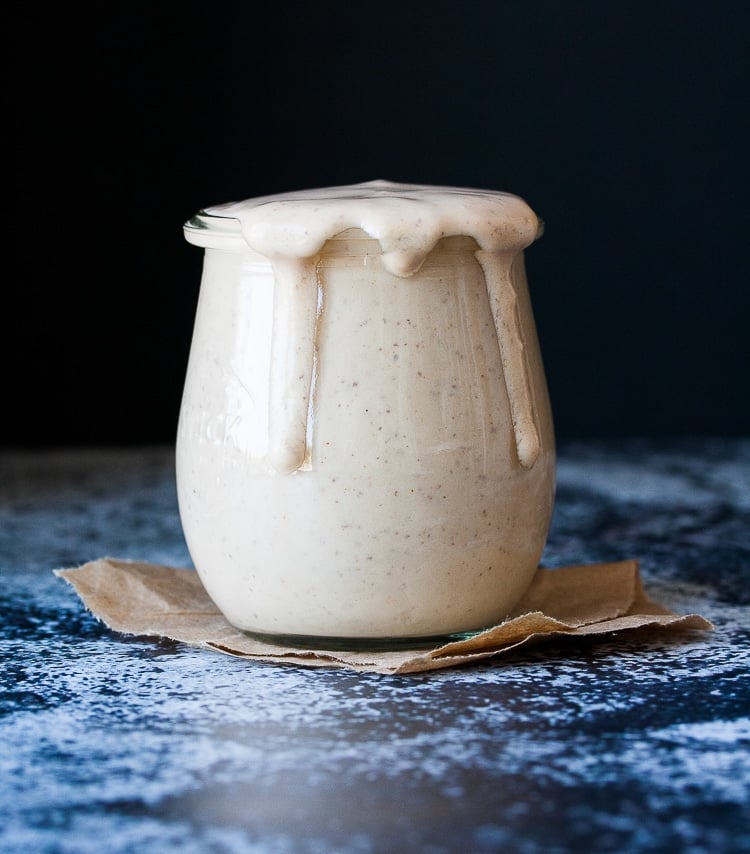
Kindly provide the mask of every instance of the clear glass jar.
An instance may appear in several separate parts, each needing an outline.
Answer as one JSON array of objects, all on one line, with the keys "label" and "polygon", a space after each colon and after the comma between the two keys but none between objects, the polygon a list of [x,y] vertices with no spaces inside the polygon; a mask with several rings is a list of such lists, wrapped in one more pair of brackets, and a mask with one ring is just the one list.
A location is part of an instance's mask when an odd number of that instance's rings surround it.
[{"label": "clear glass jar", "polygon": [[[352,228],[327,241],[316,262],[317,288],[310,374],[279,379],[278,372],[295,365],[293,334],[278,345],[279,308],[271,262],[248,247],[236,220],[202,214],[185,225],[187,240],[205,249],[203,277],[178,429],[177,476],[180,513],[191,556],[207,591],[230,622],[244,631],[305,645],[378,646],[477,630],[500,622],[525,592],[536,570],[547,535],[553,506],[555,455],[551,413],[520,251],[510,266],[512,324],[519,334],[516,358],[522,358],[539,449],[531,466],[520,464],[513,405],[497,325],[473,237],[451,237],[440,240],[418,271],[406,279],[393,275],[384,266],[379,242]],[[297,431],[304,444],[304,460],[290,472],[275,463],[280,402],[296,382],[307,398],[305,423]]]}]

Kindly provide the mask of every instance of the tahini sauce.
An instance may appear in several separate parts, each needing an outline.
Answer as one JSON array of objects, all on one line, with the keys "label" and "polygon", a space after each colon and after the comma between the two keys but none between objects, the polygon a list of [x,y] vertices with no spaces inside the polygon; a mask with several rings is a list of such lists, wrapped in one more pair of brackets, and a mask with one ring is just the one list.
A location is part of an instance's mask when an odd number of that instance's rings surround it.
[{"label": "tahini sauce", "polygon": [[[478,628],[502,618],[525,590],[537,565],[549,525],[554,487],[554,454],[551,419],[523,271],[522,250],[538,236],[539,221],[523,199],[505,193],[376,182],[264,197],[208,208],[205,215],[238,221],[240,233],[232,252],[208,249],[178,437],[178,486],[181,516],[193,559],[210,594],[234,625],[257,632],[360,637],[417,636]],[[335,257],[347,234],[364,255],[353,263]],[[391,365],[374,345],[398,336],[391,359],[413,359]],[[392,420],[395,393],[402,423]]]}]

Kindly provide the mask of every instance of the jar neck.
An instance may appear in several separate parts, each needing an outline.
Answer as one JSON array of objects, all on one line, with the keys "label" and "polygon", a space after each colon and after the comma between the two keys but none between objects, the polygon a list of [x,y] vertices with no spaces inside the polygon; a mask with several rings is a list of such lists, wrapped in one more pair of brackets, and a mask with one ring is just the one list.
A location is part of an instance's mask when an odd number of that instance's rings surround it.
[{"label": "jar neck", "polygon": [[[270,263],[269,259],[252,249],[243,237],[239,221],[231,218],[211,216],[202,213],[195,216],[184,225],[183,229],[186,240],[190,243],[205,249],[215,249],[242,253],[253,261]],[[328,239],[319,254],[319,263],[324,266],[334,262],[334,259],[364,259],[382,256],[382,247],[378,241],[359,228],[350,228]],[[439,240],[430,252],[427,261],[432,261],[436,256],[475,253],[479,247],[473,237],[459,235],[446,237]]]}]

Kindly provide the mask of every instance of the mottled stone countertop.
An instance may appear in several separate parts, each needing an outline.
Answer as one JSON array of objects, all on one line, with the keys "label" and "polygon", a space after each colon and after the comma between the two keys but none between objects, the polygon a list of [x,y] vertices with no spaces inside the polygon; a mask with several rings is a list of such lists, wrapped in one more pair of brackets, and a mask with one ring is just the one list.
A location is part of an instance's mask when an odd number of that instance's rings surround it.
[{"label": "mottled stone countertop", "polygon": [[715,623],[715,631],[557,642],[499,661],[421,675],[391,677],[245,661],[156,639],[128,638],[111,632],[88,614],[69,586],[51,572],[107,554],[175,565],[190,565],[177,514],[171,449],[7,452],[0,457],[0,568],[4,601],[0,643],[4,659],[0,719],[0,849],[15,852],[380,852],[749,851],[750,840],[750,441],[714,440],[570,444],[560,447],[556,512],[543,564],[549,567],[639,557],[648,593],[679,612],[698,612]]}]

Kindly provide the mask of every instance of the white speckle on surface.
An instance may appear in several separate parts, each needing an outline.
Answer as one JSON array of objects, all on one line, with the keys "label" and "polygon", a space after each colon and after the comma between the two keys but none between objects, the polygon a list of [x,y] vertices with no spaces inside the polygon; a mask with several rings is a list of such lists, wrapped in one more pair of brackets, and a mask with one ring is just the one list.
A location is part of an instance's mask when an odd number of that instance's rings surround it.
[{"label": "white speckle on surface", "polygon": [[[750,847],[750,613],[746,521],[721,486],[691,504],[680,487],[670,503],[666,485],[655,503],[619,500],[616,485],[594,489],[564,475],[545,557],[550,565],[640,556],[647,571],[647,590],[674,608],[699,612],[716,623],[716,631],[673,638],[656,633],[582,643],[570,640],[527,650],[502,663],[398,677],[252,663],[155,639],[130,639],[109,631],[83,610],[73,592],[50,571],[109,553],[181,565],[187,561],[176,510],[171,449],[0,455],[0,572],[5,618],[0,628],[3,669],[0,701],[0,850],[55,852],[196,852],[465,851],[738,851]],[[593,456],[642,469],[650,459],[653,477],[666,468],[668,483],[708,482],[712,458],[748,472],[742,444],[726,442],[655,451],[649,446],[560,450],[567,473]]]}]

